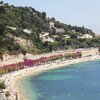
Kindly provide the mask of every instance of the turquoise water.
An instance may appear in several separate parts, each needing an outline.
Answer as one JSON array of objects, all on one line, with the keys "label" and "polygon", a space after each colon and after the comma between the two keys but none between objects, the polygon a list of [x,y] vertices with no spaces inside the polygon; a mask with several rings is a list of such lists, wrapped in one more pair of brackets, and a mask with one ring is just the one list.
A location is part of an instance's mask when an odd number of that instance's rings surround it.
[{"label": "turquoise water", "polygon": [[19,82],[22,82],[24,91],[25,91],[24,94],[26,96],[24,100],[100,100],[100,60],[96,61],[90,62],[88,62],[76,64],[74,65],[70,65],[69,67],[65,67],[58,69],[53,70],[45,72],[37,76],[33,77],[34,76],[29,76],[21,81]]}]

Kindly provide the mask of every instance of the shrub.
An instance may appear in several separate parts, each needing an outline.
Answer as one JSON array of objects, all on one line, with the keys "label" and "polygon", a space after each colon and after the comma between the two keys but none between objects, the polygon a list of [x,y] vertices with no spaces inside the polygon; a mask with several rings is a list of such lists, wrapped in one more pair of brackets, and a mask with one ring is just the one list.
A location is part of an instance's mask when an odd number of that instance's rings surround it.
[{"label": "shrub", "polygon": [[1,90],[6,88],[4,81],[1,81],[0,84],[0,88]]}]

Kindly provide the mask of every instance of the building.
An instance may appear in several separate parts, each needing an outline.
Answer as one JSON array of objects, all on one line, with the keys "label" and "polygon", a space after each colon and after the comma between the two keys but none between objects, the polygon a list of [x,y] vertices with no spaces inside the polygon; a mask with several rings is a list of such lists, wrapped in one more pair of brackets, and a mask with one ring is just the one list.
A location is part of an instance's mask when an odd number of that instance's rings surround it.
[{"label": "building", "polygon": [[56,28],[55,26],[56,33],[64,33],[66,31],[62,28]]},{"label": "building", "polygon": [[53,28],[54,28],[54,22],[52,21],[49,22],[50,29]]},{"label": "building", "polygon": [[52,38],[55,40],[59,38],[59,35],[52,35]]},{"label": "building", "polygon": [[85,35],[78,36],[78,38],[85,39],[92,39],[94,37],[92,35],[88,34],[83,34]]},{"label": "building", "polygon": [[42,40],[42,42],[46,42],[46,41],[50,42],[54,42],[54,39],[49,37],[47,38]]},{"label": "building", "polygon": [[28,34],[31,34],[32,32],[32,30],[30,29],[23,29],[23,33],[24,32]]},{"label": "building", "polygon": [[73,29],[73,30],[70,31],[74,33],[75,33],[77,32]]},{"label": "building", "polygon": [[41,32],[39,36],[39,38],[43,41],[41,42],[46,42],[46,41],[50,42],[54,42],[54,39],[49,37],[49,33],[47,32]]},{"label": "building", "polygon": [[63,35],[63,39],[67,39],[70,38],[70,35]]},{"label": "building", "polygon": [[17,28],[15,27],[8,26],[6,27],[15,31]]},{"label": "building", "polygon": [[39,39],[46,38],[50,35],[49,34],[48,32],[42,32],[39,34],[39,38],[41,38]]},{"label": "building", "polygon": [[99,54],[99,48],[88,48],[86,49],[81,49],[77,51],[80,51],[82,53],[82,57],[93,56]]}]

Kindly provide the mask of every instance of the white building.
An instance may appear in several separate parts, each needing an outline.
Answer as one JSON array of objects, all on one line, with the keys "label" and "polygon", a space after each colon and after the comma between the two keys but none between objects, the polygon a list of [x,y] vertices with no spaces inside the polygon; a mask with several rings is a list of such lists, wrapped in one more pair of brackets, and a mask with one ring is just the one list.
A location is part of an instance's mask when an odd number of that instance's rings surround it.
[{"label": "white building", "polygon": [[47,32],[41,32],[39,36],[39,38],[43,41],[41,42],[46,42],[46,41],[50,42],[54,42],[54,39],[49,37],[49,33]]},{"label": "white building", "polygon": [[45,38],[49,36],[49,33],[47,32],[41,32],[39,35],[40,40],[41,38]]},{"label": "white building", "polygon": [[58,37],[59,39],[59,35],[52,35],[52,37],[55,41]]},{"label": "white building", "polygon": [[8,26],[6,27],[13,30],[16,30],[18,28],[14,27]]},{"label": "white building", "polygon": [[23,33],[24,32],[28,34],[31,34],[32,32],[32,30],[30,29],[23,29]]},{"label": "white building", "polygon": [[52,21],[49,22],[50,29],[53,28],[54,28],[54,22]]},{"label": "white building", "polygon": [[57,34],[58,33],[64,33],[66,31],[62,28],[55,28]]},{"label": "white building", "polygon": [[70,31],[74,33],[75,33],[77,32],[73,29],[73,30]]},{"label": "white building", "polygon": [[53,38],[48,37],[48,38],[42,40],[42,42],[46,42],[46,41],[50,42],[54,42]]},{"label": "white building", "polygon": [[89,34],[85,34],[81,36],[78,36],[78,38],[87,39],[92,39],[93,37],[93,36]]},{"label": "white building", "polygon": [[70,35],[63,35],[63,38],[66,39],[70,38]]}]

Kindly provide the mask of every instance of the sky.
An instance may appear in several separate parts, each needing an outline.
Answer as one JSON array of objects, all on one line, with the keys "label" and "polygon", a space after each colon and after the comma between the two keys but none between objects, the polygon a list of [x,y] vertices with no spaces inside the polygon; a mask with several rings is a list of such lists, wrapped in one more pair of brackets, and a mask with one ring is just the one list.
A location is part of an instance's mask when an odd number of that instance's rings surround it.
[{"label": "sky", "polygon": [[68,24],[80,26],[84,26],[85,27],[93,30],[93,32],[97,33],[95,34],[100,34],[100,0],[3,0],[4,2],[15,5],[16,6],[30,6],[41,12],[45,11],[49,17],[54,17],[61,22]]}]

